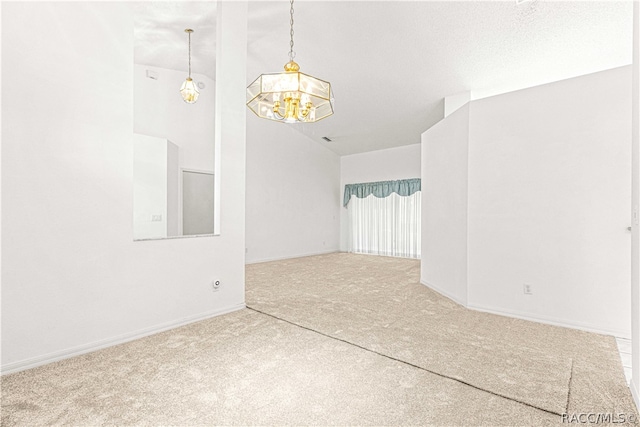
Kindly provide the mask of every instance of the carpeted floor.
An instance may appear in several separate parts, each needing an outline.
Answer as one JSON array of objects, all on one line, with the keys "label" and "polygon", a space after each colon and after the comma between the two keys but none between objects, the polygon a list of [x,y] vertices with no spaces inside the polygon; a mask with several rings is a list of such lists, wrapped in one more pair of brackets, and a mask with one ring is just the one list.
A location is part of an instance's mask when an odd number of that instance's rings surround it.
[{"label": "carpeted floor", "polygon": [[340,253],[247,266],[247,305],[286,320],[410,363],[433,372],[554,414],[591,412],[608,413],[633,413],[634,405],[625,381],[614,338],[580,331],[468,310],[419,283],[419,261],[415,260]]},{"label": "carpeted floor", "polygon": [[563,424],[561,414],[588,413],[635,414],[613,338],[466,310],[418,283],[419,265],[418,261],[349,254],[333,254],[247,266],[247,309],[203,321],[125,344],[4,377],[2,381],[2,426],[75,425],[471,425],[538,426]]},{"label": "carpeted floor", "polygon": [[419,261],[407,259],[385,258],[348,254],[333,254],[309,260],[304,258],[248,267],[247,305],[258,310],[360,346],[407,362],[433,372],[559,415],[566,411],[572,365],[570,354],[549,354],[539,349],[536,342],[557,331],[548,328],[529,330],[529,340],[519,340],[526,348],[515,346],[505,333],[505,329],[511,329],[513,324],[498,316],[481,315],[465,309],[419,284]]}]

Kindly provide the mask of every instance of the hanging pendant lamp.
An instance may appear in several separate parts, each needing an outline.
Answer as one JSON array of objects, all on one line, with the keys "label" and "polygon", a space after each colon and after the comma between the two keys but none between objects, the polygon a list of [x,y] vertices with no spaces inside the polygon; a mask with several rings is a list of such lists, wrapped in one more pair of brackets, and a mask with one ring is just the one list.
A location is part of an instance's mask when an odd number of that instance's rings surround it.
[{"label": "hanging pendant lamp", "polygon": [[293,5],[294,0],[290,0],[290,41],[289,62],[285,64],[283,73],[262,74],[252,83],[247,88],[247,105],[258,117],[288,123],[306,123],[315,122],[334,114],[334,99],[330,83],[301,72],[298,64],[294,61],[295,53],[293,49],[294,44],[293,17],[294,12]]},{"label": "hanging pendant lamp", "polygon": [[190,56],[191,46],[191,34],[195,31],[191,29],[185,29],[184,31],[188,34],[189,44],[189,74],[187,78],[183,83],[180,89],[180,92],[184,101],[188,103],[192,104],[196,102],[199,95],[197,88],[191,77],[191,60]]}]

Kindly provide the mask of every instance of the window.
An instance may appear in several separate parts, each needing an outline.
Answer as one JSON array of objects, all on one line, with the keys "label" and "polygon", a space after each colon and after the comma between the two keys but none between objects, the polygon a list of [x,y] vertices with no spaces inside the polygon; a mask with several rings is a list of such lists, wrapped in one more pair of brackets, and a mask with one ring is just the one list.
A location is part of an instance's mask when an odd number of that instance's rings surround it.
[{"label": "window", "polygon": [[345,187],[345,205],[348,209],[349,226],[348,247],[349,252],[413,258],[420,258],[421,248],[421,202],[420,179],[389,181],[359,184],[350,184]]}]

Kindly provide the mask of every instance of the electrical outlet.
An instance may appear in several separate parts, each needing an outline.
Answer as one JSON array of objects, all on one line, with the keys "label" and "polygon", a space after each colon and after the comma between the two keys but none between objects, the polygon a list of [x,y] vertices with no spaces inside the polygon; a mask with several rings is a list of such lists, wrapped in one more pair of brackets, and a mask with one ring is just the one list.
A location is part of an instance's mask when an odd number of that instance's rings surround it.
[{"label": "electrical outlet", "polygon": [[218,291],[221,285],[221,282],[219,280],[215,280],[211,282],[211,286],[213,292]]},{"label": "electrical outlet", "polygon": [[532,285],[530,284],[525,283],[523,286],[523,293],[527,295],[531,295],[533,293],[532,290]]}]

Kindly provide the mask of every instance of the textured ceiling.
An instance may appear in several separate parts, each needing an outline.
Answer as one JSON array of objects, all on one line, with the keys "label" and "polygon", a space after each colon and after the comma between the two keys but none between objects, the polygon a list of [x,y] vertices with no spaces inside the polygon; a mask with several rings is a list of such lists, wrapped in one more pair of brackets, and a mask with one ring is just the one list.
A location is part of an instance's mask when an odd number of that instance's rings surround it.
[{"label": "textured ceiling", "polygon": [[[336,95],[336,114],[318,123],[295,125],[298,130],[341,155],[416,143],[420,142],[420,134],[442,117],[442,98],[469,90],[475,99],[631,64],[632,2],[594,1],[547,2],[533,0],[519,4],[514,0],[485,2],[375,1],[296,1],[295,6],[295,52],[302,71],[331,82]],[[215,2],[148,2],[137,5],[135,63],[187,71],[187,38],[183,28],[192,27],[195,31],[192,37],[192,71],[215,78]],[[249,2],[247,84],[262,73],[280,71],[289,57],[289,1]],[[284,124],[262,121],[260,126],[280,126]],[[332,142],[322,141],[321,136],[332,138]],[[251,113],[247,120],[260,120]]]},{"label": "textured ceiling", "polygon": [[142,65],[146,65],[175,70],[182,71],[187,75],[189,55],[188,48],[188,35],[183,31],[189,27],[194,30],[191,36],[191,55],[192,73],[203,74],[211,78],[215,78],[216,5],[216,1],[184,1],[180,2],[164,1],[149,1],[133,3],[134,13],[134,63]]}]

